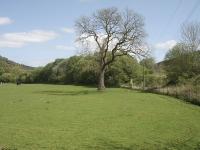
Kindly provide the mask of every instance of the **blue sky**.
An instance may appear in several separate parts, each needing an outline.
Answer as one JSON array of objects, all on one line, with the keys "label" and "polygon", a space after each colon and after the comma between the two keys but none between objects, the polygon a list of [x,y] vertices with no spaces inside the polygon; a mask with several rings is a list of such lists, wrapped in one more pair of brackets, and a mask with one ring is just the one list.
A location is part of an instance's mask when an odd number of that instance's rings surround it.
[{"label": "blue sky", "polygon": [[83,15],[89,15],[96,10],[101,8],[114,7],[121,9],[127,8],[132,9],[145,17],[145,28],[148,35],[146,40],[152,47],[152,54],[156,59],[158,61],[162,60],[167,50],[173,46],[176,42],[180,41],[180,25],[185,22],[195,21],[200,22],[200,0],[72,0],[74,1],[66,0],[0,0],[0,55],[20,63],[33,66],[41,66],[46,64],[57,58],[65,58],[77,54],[77,49],[74,43],[76,37],[74,31],[74,21]]}]

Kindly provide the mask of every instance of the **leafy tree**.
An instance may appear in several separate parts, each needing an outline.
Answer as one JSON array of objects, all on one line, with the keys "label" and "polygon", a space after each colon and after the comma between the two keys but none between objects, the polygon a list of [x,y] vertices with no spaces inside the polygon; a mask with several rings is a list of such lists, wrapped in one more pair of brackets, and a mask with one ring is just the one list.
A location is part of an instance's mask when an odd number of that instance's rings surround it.
[{"label": "leafy tree", "polygon": [[174,59],[178,57],[182,56],[182,55],[187,53],[186,46],[184,43],[177,43],[174,47],[167,52],[165,56],[165,60],[169,60]]},{"label": "leafy tree", "polygon": [[150,73],[150,74],[154,72],[155,68],[155,63],[156,65],[155,60],[153,57],[147,57],[145,58],[144,59],[140,61],[140,64],[145,67],[145,71],[146,73]]},{"label": "leafy tree", "polygon": [[106,71],[105,75],[106,79],[105,81],[108,85],[115,86],[119,86],[124,83],[129,83],[132,78],[135,82],[136,79],[139,75],[139,65],[136,59],[133,58],[129,56],[123,56],[118,58],[117,58],[115,62],[110,65]]},{"label": "leafy tree", "polygon": [[15,76],[13,74],[9,73],[3,73],[0,77],[0,81],[3,82],[15,82]]},{"label": "leafy tree", "polygon": [[3,67],[0,66],[0,75],[1,75],[5,72],[3,68]]},{"label": "leafy tree", "polygon": [[187,79],[192,78],[199,74],[200,74],[200,52],[198,51],[188,51],[187,47],[186,47],[182,44],[177,44],[166,54],[165,69],[170,83],[176,83],[184,81],[184,79]]}]

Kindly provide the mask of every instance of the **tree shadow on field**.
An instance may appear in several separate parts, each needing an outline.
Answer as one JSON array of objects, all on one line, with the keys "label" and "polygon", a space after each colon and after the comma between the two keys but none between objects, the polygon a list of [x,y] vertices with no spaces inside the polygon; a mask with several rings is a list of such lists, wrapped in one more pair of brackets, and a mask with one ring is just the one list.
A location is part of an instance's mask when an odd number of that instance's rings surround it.
[{"label": "tree shadow on field", "polygon": [[192,143],[192,141],[193,137],[190,137],[190,138],[180,141],[174,141],[168,142],[164,145],[169,149],[173,149],[182,150],[200,150],[200,142],[198,142],[192,146],[190,143]]},{"label": "tree shadow on field", "polygon": [[140,145],[136,144],[127,144],[122,142],[110,140],[108,139],[101,139],[97,138],[93,143],[93,145],[85,145],[85,148],[89,150],[153,150],[162,150],[160,149],[168,150],[172,149],[183,150],[200,150],[200,142],[195,145],[192,146],[188,143],[186,143],[192,139],[190,139],[185,141],[179,142],[178,143],[174,141],[172,142],[162,143],[158,142],[154,143],[150,143],[144,142],[144,143]]},{"label": "tree shadow on field", "polygon": [[93,90],[95,91],[89,90],[85,90],[73,91],[69,91],[55,90],[47,90],[45,91],[41,91],[35,92],[33,93],[42,94],[52,95],[63,96],[75,96],[82,95],[95,94],[100,92]]},{"label": "tree shadow on field", "polygon": [[125,145],[119,142],[106,139],[97,139],[95,143],[94,141],[94,145],[86,145],[85,147],[89,150],[136,150],[140,148],[137,145],[133,144],[129,145]]}]

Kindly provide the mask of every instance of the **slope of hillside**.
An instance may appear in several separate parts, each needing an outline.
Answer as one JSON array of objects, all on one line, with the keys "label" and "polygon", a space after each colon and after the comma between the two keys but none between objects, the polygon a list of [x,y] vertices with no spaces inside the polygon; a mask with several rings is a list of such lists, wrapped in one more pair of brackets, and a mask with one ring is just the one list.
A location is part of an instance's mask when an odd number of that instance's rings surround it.
[{"label": "slope of hillside", "polygon": [[20,67],[22,69],[27,70],[31,70],[34,68],[32,67],[21,64],[15,62],[8,59],[8,58],[0,56],[0,67],[3,67],[3,63],[4,64],[10,67]]},{"label": "slope of hillside", "polygon": [[0,81],[8,82],[12,82],[15,81],[18,76],[24,73],[26,73],[34,69],[35,68],[31,67],[21,64],[15,62],[8,59],[4,57],[0,56]]}]

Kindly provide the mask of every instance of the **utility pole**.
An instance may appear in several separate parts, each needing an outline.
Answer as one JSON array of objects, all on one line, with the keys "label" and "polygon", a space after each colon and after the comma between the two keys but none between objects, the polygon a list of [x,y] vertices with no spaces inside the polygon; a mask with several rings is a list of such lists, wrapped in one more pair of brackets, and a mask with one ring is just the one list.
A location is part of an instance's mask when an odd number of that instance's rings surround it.
[{"label": "utility pole", "polygon": [[143,62],[143,92],[145,89],[145,77],[144,64],[146,62]]},{"label": "utility pole", "polygon": [[144,62],[143,64],[143,92],[144,90]]},{"label": "utility pole", "polygon": [[[143,59],[147,58],[145,57],[144,56],[142,60],[139,56],[140,61],[140,65],[142,63],[143,72],[142,70],[143,73],[141,74],[143,74],[142,77],[143,78],[142,81],[142,89],[144,92],[145,88],[145,70],[144,66],[145,60]],[[143,63],[142,61],[143,60]]]}]

